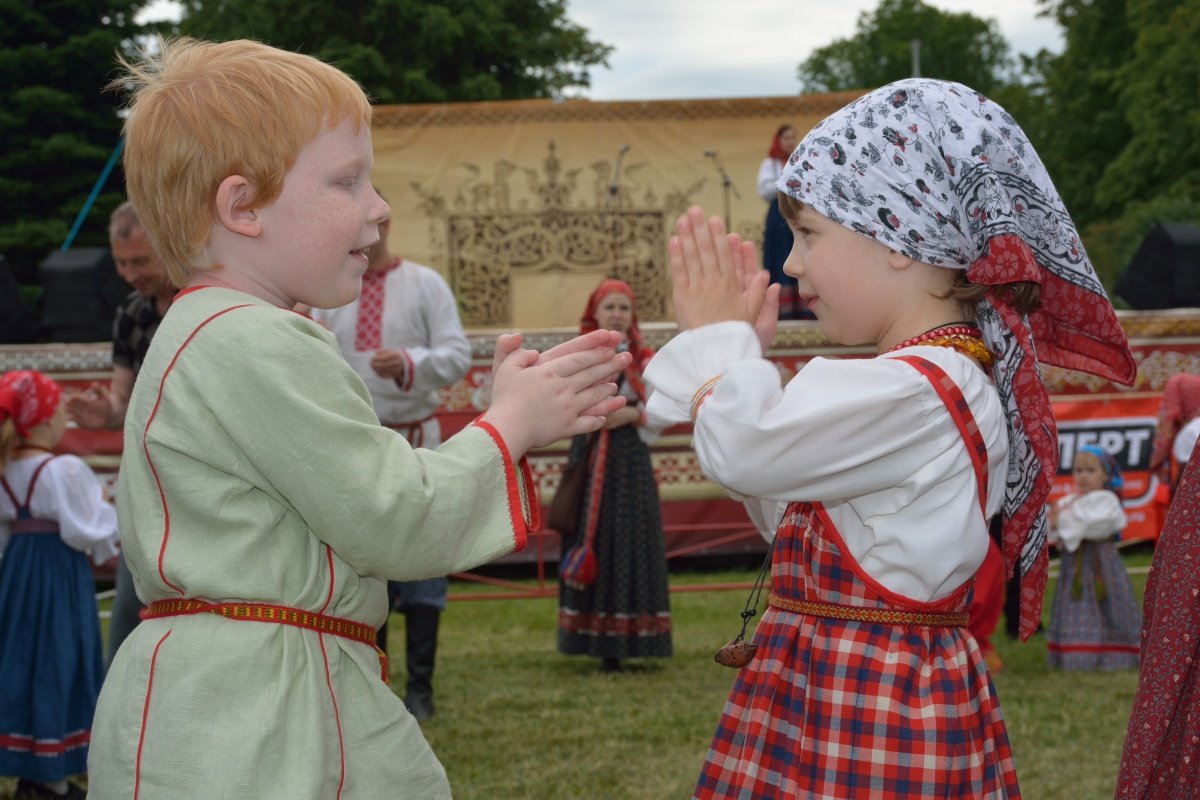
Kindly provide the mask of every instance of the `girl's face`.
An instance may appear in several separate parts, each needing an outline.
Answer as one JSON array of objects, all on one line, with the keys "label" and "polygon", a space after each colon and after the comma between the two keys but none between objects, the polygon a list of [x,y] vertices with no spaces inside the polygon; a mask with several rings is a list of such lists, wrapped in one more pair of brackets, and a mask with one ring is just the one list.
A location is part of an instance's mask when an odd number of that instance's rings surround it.
[{"label": "girl's face", "polygon": [[1109,478],[1099,458],[1090,452],[1081,452],[1076,455],[1073,463],[1072,472],[1076,487],[1080,493],[1102,490]]},{"label": "girl's face", "polygon": [[619,292],[614,292],[603,298],[596,309],[595,316],[598,324],[601,329],[619,332],[623,334],[627,333],[632,322],[633,304],[629,297]]},{"label": "girl's face", "polygon": [[847,345],[874,344],[880,341],[888,324],[895,315],[895,298],[887,288],[890,269],[887,264],[888,249],[865,236],[860,235],[817,213],[806,205],[796,217],[789,220],[794,236],[793,247],[783,266],[784,272],[797,279],[799,293],[818,320],[824,333],[836,342]]}]

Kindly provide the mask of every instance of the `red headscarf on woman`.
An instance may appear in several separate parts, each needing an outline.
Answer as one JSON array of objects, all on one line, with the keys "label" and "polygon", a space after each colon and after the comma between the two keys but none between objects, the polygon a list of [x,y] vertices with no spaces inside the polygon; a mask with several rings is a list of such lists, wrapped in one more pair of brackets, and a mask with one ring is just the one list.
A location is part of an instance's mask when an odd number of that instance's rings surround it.
[{"label": "red headscarf on woman", "polygon": [[768,156],[782,163],[787,161],[791,155],[791,151],[785,150],[781,144],[781,137],[784,132],[795,127],[789,124],[786,124],[779,127],[772,139],[770,148],[768,152]]},{"label": "red headscarf on woman", "polygon": [[602,301],[611,294],[619,293],[629,297],[632,307],[631,323],[626,335],[626,342],[633,359],[630,365],[624,372],[625,377],[629,384],[635,391],[640,401],[644,403],[646,399],[646,390],[641,376],[654,351],[645,344],[639,329],[636,308],[636,296],[631,288],[626,282],[616,279],[604,279],[596,288],[590,296],[580,324],[580,333],[585,334],[599,329],[599,324],[596,318],[596,311]]},{"label": "red headscarf on woman", "polygon": [[58,384],[39,372],[27,370],[6,372],[0,378],[0,422],[11,417],[21,439],[27,436],[29,429],[50,419],[58,407],[62,391]]}]

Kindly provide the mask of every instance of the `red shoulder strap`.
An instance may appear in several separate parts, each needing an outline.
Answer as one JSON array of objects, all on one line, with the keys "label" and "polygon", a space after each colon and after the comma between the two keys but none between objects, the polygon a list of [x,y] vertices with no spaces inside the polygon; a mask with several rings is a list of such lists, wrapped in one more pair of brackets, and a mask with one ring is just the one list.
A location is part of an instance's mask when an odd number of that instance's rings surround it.
[{"label": "red shoulder strap", "polygon": [[45,466],[59,456],[53,454],[40,463],[36,468],[30,481],[26,496],[24,507],[28,509],[39,477]]},{"label": "red shoulder strap", "polygon": [[986,503],[988,480],[988,467],[987,450],[978,426],[960,389],[937,364],[918,356],[897,356],[895,360],[904,361],[916,369],[927,378],[946,406],[955,422],[966,445],[973,464],[976,477],[981,511],[987,521]]},{"label": "red shoulder strap", "polygon": [[4,476],[0,475],[0,488],[2,488],[8,496],[13,505],[14,509],[19,511],[21,506],[10,486],[7,480]]}]

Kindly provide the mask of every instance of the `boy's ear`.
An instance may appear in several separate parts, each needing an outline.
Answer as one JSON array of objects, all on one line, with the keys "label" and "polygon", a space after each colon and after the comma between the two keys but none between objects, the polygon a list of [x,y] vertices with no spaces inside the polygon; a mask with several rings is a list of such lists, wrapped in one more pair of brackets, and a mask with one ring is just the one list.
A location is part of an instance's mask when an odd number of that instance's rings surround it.
[{"label": "boy's ear", "polygon": [[257,213],[251,205],[255,193],[253,184],[245,176],[231,175],[222,180],[218,187],[215,198],[217,219],[223,227],[233,233],[255,238],[262,233],[262,225]]},{"label": "boy's ear", "polygon": [[888,266],[894,269],[904,269],[916,262],[915,259],[897,251],[889,249],[887,257]]}]

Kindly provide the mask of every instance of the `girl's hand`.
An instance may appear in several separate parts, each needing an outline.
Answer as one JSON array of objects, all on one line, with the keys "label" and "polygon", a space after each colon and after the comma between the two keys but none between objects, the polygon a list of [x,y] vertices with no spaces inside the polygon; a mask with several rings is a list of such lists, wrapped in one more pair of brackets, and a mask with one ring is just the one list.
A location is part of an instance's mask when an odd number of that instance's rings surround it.
[{"label": "girl's hand", "polygon": [[744,243],[736,234],[727,235],[721,218],[714,217],[706,221],[702,209],[694,207],[676,221],[676,234],[669,242],[668,252],[673,286],[673,299],[677,321],[681,331],[722,321],[741,320],[754,325],[758,320],[765,301],[769,276],[765,270],[758,269],[751,273],[747,267],[757,262],[752,243]]}]

